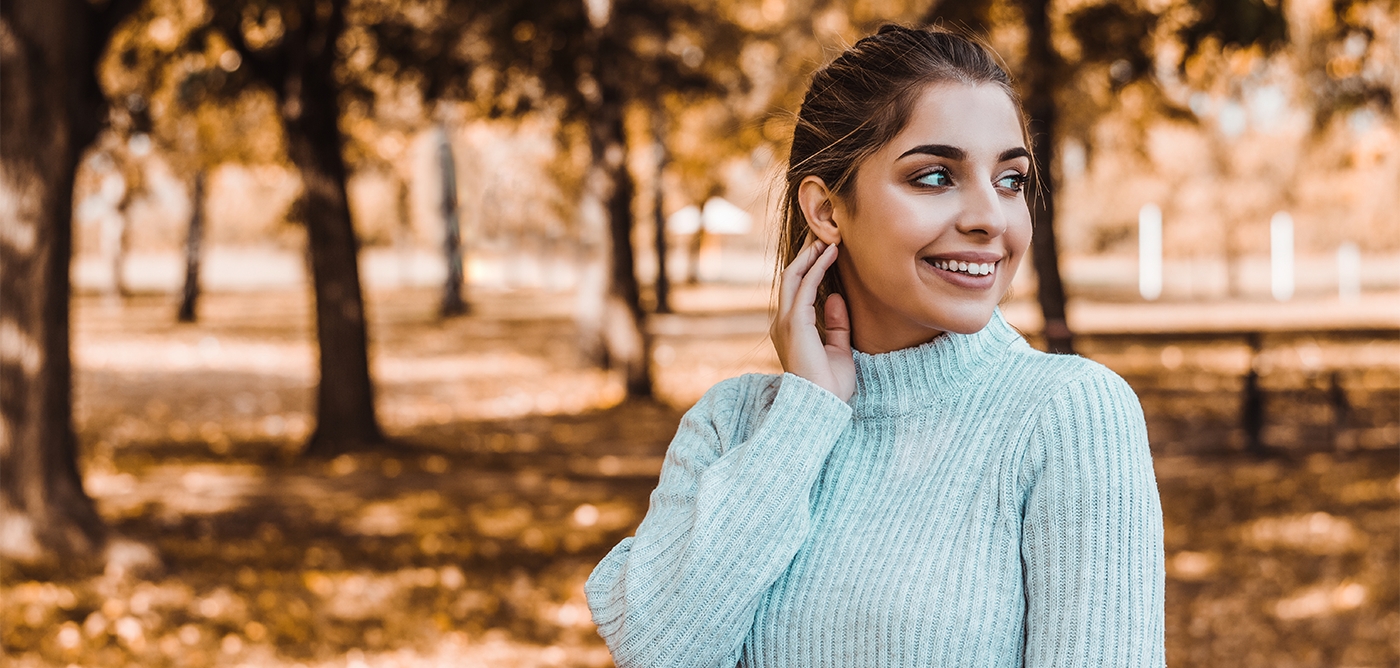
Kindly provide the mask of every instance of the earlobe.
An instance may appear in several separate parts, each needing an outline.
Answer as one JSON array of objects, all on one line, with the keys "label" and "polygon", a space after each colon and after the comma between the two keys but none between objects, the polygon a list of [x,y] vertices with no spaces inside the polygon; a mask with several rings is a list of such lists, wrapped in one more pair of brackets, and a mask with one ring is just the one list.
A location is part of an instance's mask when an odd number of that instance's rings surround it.
[{"label": "earlobe", "polygon": [[837,206],[834,195],[819,176],[809,175],[803,179],[799,186],[797,197],[799,205],[809,228],[816,238],[828,244],[840,244],[841,237],[836,218]]}]

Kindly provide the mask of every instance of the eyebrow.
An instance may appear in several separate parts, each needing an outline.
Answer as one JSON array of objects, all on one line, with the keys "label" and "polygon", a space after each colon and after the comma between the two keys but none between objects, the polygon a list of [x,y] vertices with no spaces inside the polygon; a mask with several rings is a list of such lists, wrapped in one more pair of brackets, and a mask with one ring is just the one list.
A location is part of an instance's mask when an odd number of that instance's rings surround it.
[{"label": "eyebrow", "polygon": [[1031,158],[1029,151],[1023,147],[1016,147],[1002,152],[998,158],[998,162],[1003,162],[1022,157],[1029,159]]},{"label": "eyebrow", "polygon": [[916,146],[906,151],[897,158],[897,160],[915,154],[926,154],[960,161],[966,159],[966,152],[958,147],[940,144],[928,144]]},{"label": "eyebrow", "polygon": [[[914,154],[925,154],[959,161],[966,160],[967,152],[955,146],[940,144],[928,144],[916,146],[906,151],[895,159],[898,160]],[[1016,147],[1003,151],[998,157],[998,162],[1003,162],[1021,157],[1030,158],[1029,151],[1023,147]]]}]

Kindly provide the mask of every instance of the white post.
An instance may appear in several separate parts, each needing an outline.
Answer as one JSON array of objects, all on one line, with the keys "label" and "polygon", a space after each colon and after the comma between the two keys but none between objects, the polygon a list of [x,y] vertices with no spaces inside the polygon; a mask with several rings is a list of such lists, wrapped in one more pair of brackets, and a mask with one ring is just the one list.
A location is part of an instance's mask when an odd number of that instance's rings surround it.
[{"label": "white post", "polygon": [[1281,211],[1274,214],[1270,223],[1271,251],[1271,285],[1273,297],[1279,301],[1288,301],[1294,294],[1294,242],[1293,221],[1289,213]]},{"label": "white post", "polygon": [[1354,300],[1359,298],[1361,290],[1360,265],[1361,261],[1359,248],[1356,243],[1348,241],[1339,245],[1337,252],[1338,286],[1339,298],[1346,301]]},{"label": "white post", "polygon": [[1139,288],[1141,296],[1146,300],[1155,300],[1161,295],[1163,283],[1162,212],[1156,204],[1148,203],[1141,207],[1139,214]]}]

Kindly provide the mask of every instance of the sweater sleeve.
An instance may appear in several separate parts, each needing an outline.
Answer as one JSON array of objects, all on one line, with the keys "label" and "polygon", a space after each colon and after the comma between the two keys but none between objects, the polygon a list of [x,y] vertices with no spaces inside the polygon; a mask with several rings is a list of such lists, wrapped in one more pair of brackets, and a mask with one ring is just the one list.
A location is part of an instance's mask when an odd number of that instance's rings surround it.
[{"label": "sweater sleeve", "polygon": [[757,376],[728,380],[712,388],[683,418],[669,449],[648,511],[635,534],[619,543],[591,573],[585,588],[593,619],[619,667],[735,666],[763,595],[787,568],[807,536],[810,522],[810,494],[830,451],[850,420],[851,408],[829,392],[800,377],[784,373],[773,401],[759,424],[744,435],[742,409],[755,403],[748,395],[763,389],[752,382]]},{"label": "sweater sleeve", "polygon": [[1126,381],[1099,366],[1081,378],[1070,383],[1045,404],[1030,443],[1032,479],[1023,515],[1022,550],[1027,602],[1024,665],[1028,668],[1109,666],[1159,667],[1165,665],[1163,528],[1160,502],[1140,404]]}]

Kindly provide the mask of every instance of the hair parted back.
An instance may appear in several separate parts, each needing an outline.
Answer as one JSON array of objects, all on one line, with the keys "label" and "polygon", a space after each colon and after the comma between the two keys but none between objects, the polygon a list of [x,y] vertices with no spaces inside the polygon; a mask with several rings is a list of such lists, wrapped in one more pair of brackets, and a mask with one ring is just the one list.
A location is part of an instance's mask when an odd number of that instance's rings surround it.
[{"label": "hair parted back", "polygon": [[[796,120],[785,181],[786,187],[780,214],[783,225],[777,256],[779,273],[792,262],[805,241],[809,229],[797,199],[798,188],[806,176],[819,176],[830,190],[850,202],[858,166],[894,138],[906,126],[919,93],[928,85],[947,82],[996,85],[1003,88],[1020,112],[1020,102],[1010,78],[991,49],[972,37],[942,28],[911,28],[887,23],[874,34],[862,39],[813,75]],[[826,273],[818,297],[818,309],[828,293],[841,292],[839,275],[834,267]]]}]

